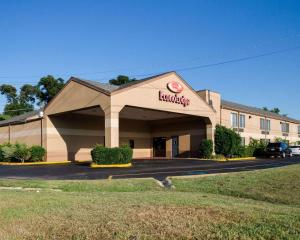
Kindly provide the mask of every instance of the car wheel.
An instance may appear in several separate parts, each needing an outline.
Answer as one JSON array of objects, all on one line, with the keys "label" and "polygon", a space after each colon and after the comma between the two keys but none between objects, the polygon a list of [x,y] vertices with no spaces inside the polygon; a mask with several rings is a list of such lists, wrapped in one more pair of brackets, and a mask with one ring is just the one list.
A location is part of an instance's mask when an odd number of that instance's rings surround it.
[{"label": "car wheel", "polygon": [[284,151],[282,154],[282,158],[285,158],[286,157],[286,153]]}]

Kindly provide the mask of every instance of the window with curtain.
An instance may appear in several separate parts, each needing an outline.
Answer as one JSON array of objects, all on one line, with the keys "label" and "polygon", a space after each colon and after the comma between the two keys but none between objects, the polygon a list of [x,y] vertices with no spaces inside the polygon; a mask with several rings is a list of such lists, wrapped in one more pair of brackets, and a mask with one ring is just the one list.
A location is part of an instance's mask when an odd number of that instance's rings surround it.
[{"label": "window with curtain", "polygon": [[238,126],[238,114],[236,113],[231,113],[231,127],[233,128],[237,128]]},{"label": "window with curtain", "polygon": [[289,132],[289,124],[287,123],[281,123],[281,126],[282,132],[287,133]]},{"label": "window with curtain", "polygon": [[271,123],[269,119],[260,118],[260,129],[264,131],[270,131],[271,125]]},{"label": "window with curtain", "polygon": [[245,115],[241,115],[240,113],[239,118],[239,127],[241,128],[245,128]]}]

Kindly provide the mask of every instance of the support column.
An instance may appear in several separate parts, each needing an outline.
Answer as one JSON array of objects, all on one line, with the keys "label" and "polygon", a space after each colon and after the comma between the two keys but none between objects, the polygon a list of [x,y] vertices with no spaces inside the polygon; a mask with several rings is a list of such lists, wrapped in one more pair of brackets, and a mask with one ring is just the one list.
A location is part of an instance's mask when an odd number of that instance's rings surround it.
[{"label": "support column", "polygon": [[105,146],[110,148],[115,147],[119,147],[119,111],[115,110],[115,111],[112,109],[110,108],[105,111]]},{"label": "support column", "polygon": [[206,137],[208,140],[212,140],[213,144],[213,154],[215,154],[215,145],[214,140],[215,128],[216,124],[214,123],[207,123],[206,126]]}]

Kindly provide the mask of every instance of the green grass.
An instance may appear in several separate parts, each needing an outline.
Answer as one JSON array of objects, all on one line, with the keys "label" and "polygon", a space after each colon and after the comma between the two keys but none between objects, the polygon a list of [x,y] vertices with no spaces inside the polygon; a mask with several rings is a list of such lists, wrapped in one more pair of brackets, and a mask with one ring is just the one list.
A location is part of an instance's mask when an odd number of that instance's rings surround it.
[{"label": "green grass", "polygon": [[252,199],[266,201],[273,203],[280,203],[285,204],[300,205],[300,164],[287,167],[249,172],[239,173],[233,173],[225,175],[210,176],[199,178],[173,179],[172,182],[176,187],[176,191],[189,192],[202,192],[219,194]]},{"label": "green grass", "polygon": [[[172,190],[163,189],[152,179],[68,181],[6,180],[0,180],[0,187],[10,187],[41,188],[41,190],[0,190],[0,239],[300,239],[300,233],[300,176],[300,165],[294,165],[288,167],[252,172],[196,178],[172,179],[176,188]],[[53,191],[58,188],[61,192]]]}]

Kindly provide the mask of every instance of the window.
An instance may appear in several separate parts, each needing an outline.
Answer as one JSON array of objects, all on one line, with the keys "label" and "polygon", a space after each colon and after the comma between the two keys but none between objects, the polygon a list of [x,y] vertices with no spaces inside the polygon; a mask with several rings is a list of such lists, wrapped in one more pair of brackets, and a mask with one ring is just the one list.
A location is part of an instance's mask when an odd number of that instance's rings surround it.
[{"label": "window", "polygon": [[287,133],[289,133],[289,124],[287,123],[281,123],[281,128],[282,132]]},{"label": "window", "polygon": [[271,127],[270,124],[270,120],[266,119],[265,124],[266,122],[266,130],[269,131],[270,131]]},{"label": "window", "polygon": [[236,128],[238,127],[238,117],[237,113],[231,113],[231,127]]},{"label": "window", "polygon": [[300,134],[300,125],[298,125],[298,134]]},{"label": "window", "polygon": [[245,146],[245,137],[241,137],[241,142],[242,146]]},{"label": "window", "polygon": [[241,128],[245,128],[245,115],[239,115],[239,127]]},{"label": "window", "polygon": [[260,118],[260,129],[264,131],[270,131],[271,126],[270,125],[270,120],[268,119]]},{"label": "window", "polygon": [[239,115],[236,113],[231,113],[231,127],[234,128],[245,128],[245,115]]}]

